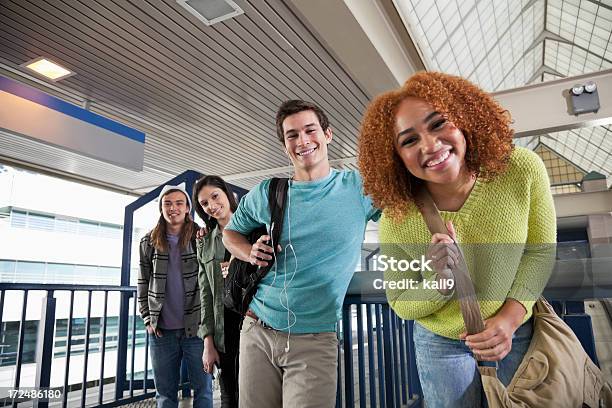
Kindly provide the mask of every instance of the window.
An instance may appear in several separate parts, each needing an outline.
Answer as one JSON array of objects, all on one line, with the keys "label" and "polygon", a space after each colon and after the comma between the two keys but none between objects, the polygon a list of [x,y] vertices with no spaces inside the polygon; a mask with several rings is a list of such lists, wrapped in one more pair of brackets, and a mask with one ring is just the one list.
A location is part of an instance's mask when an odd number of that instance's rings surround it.
[{"label": "window", "polygon": [[72,284],[74,280],[75,276],[75,266],[70,264],[66,264],[48,263],[47,268],[46,278],[44,283],[63,283]]},{"label": "window", "polygon": [[76,234],[78,227],[78,221],[75,219],[66,218],[60,217],[56,217],[55,224],[55,230],[58,232],[71,233]]},{"label": "window", "polygon": [[35,214],[29,213],[27,219],[28,217],[28,228],[39,230],[49,231],[53,231],[54,229],[55,217],[51,216],[39,214]]},{"label": "window", "polygon": [[41,262],[16,261],[16,280],[14,281],[25,283],[39,283],[44,280],[45,270],[46,264]]},{"label": "window", "polygon": [[0,260],[0,282],[14,282],[16,277],[15,266],[17,262],[10,260]]},{"label": "window", "polygon": [[23,211],[13,210],[11,212],[11,227],[20,228],[26,228],[27,213]]},{"label": "window", "polygon": [[108,238],[121,239],[122,237],[122,228],[118,226],[107,224],[102,223],[101,225],[100,223],[100,230],[99,232],[101,237]]},{"label": "window", "polygon": [[98,236],[98,223],[80,220],[79,223],[78,229],[78,233],[82,235],[94,236]]}]

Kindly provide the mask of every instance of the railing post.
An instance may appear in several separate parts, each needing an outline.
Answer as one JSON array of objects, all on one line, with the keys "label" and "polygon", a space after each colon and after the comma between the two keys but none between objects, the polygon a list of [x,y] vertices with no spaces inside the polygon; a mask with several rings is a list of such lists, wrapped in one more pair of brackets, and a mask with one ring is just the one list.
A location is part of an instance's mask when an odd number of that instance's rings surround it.
[{"label": "railing post", "polygon": [[[56,304],[56,300],[53,295],[53,291],[48,291],[47,296],[43,298],[40,322],[39,321],[38,340],[36,350],[36,367],[35,388],[38,389],[48,388],[50,386],[51,368],[53,356],[53,352],[54,344],[53,340],[55,319]],[[42,401],[37,399],[34,402],[34,408],[47,408],[49,404],[46,400]]]},{"label": "railing post", "polygon": [[127,350],[128,332],[128,318],[130,294],[129,292],[121,292],[118,331],[117,358],[115,393],[115,400],[119,400],[123,398],[123,393],[126,388]]},{"label": "railing post", "polygon": [[391,324],[390,308],[388,304],[384,303],[382,306],[383,332],[383,343],[384,365],[386,369],[385,374],[385,401],[387,407],[394,407],[395,402],[394,393],[394,378],[395,374],[394,365],[394,357],[392,351],[392,338],[393,334]]},{"label": "railing post", "polygon": [[415,346],[414,345],[413,332],[414,322],[415,321],[411,320],[407,322],[407,330],[406,335],[408,360],[409,366],[409,382],[410,398],[412,398],[415,394],[422,398],[422,392],[416,364]]},{"label": "railing post", "polygon": [[[121,295],[119,314],[117,353],[115,395],[115,400],[123,399],[123,393],[126,388],[127,348],[128,334],[128,329],[129,301],[132,293],[121,291]],[[129,286],[130,275],[132,240],[133,220],[133,216],[134,208],[129,204],[125,209],[124,217],[123,236],[123,245],[121,275],[121,286]]]},{"label": "railing post", "polygon": [[344,359],[344,363],[345,371],[344,375],[345,387],[345,407],[353,407],[355,398],[354,391],[353,355],[352,350],[353,341],[352,336],[352,304],[344,302],[342,313],[343,337]]}]

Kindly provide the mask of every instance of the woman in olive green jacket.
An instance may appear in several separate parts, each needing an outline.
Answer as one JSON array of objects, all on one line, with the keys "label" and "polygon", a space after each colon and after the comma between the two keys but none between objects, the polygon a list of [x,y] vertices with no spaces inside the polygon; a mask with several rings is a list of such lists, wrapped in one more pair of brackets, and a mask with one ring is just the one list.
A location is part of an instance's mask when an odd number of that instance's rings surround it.
[{"label": "woman in olive green jacket", "polygon": [[206,371],[212,374],[215,363],[221,370],[220,382],[222,408],[232,408],[238,406],[238,357],[241,316],[224,307],[222,299],[224,284],[230,254],[224,247],[222,241],[223,231],[237,207],[236,199],[226,183],[219,176],[206,176],[198,181],[193,189],[194,209],[206,224],[207,233],[198,243],[199,281],[202,309],[202,315],[199,334],[204,340],[203,364]]}]

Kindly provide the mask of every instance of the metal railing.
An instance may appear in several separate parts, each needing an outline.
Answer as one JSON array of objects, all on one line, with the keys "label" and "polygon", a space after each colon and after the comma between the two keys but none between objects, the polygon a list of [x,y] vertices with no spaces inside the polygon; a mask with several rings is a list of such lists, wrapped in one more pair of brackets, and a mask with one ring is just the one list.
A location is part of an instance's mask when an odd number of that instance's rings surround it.
[{"label": "metal railing", "polygon": [[[52,387],[61,389],[62,401],[55,401],[55,405],[61,402],[61,407],[76,406],[75,402],[83,408],[87,405],[114,406],[149,398],[154,395],[154,385],[152,379],[148,378],[148,339],[145,334],[145,345],[141,348],[136,346],[137,323],[141,320],[136,311],[136,287],[38,284],[0,283],[0,317],[3,316],[6,296],[13,292],[23,292],[23,298],[20,315],[14,378],[11,387],[18,390],[22,385],[22,374],[26,320],[26,313],[34,307],[31,303],[29,294],[36,291],[43,291],[42,306],[37,332],[35,360],[36,372],[33,387],[37,389],[43,389]],[[132,300],[130,316],[124,316],[127,322],[131,315],[131,335],[123,341],[120,337],[117,341],[117,350],[121,346],[120,342],[125,341],[125,351],[130,345],[131,355],[129,376],[125,371],[123,377],[130,380],[117,382],[117,378],[105,376],[105,366],[110,363],[114,363],[116,367],[127,367],[126,360],[121,364],[122,355],[117,354],[116,361],[109,361],[107,353],[108,344],[107,335],[108,309],[109,293],[114,293]],[[82,379],[80,384],[70,384],[69,379],[71,370],[71,359],[76,355],[72,348],[76,341],[73,337],[75,302],[75,293],[83,293],[87,295],[85,318],[84,346],[82,360]],[[59,387],[57,377],[52,384],[52,369],[56,347],[57,298],[57,292],[69,292],[67,316],[67,327],[63,383]],[[102,312],[99,316],[101,324],[99,370],[99,376],[92,380],[88,373],[91,351],[92,323],[92,298],[94,293],[103,294]],[[136,379],[135,358],[139,352],[143,354],[144,364],[143,379]],[[115,386],[114,396],[105,397],[104,387],[109,383]],[[37,407],[48,407],[50,402],[42,401],[35,401]],[[97,388],[94,400],[88,393],[89,388]],[[138,395],[133,394],[136,389],[143,391]],[[80,398],[74,393],[80,389]],[[13,407],[17,407],[17,402],[11,402]],[[0,330],[4,326],[0,318]],[[67,310],[61,310],[62,316]],[[124,395],[127,390],[128,398]]]},{"label": "metal railing", "polygon": [[[407,406],[414,407],[421,406],[422,400],[416,365],[412,335],[413,322],[400,319],[390,308],[384,294],[377,295],[349,295],[345,298],[340,325],[340,337],[337,394],[336,407],[396,407]],[[354,351],[355,347],[357,352],[356,359]]]},{"label": "metal railing", "polygon": [[[7,295],[14,291],[24,294],[20,310],[19,326],[12,387],[16,389],[24,385],[22,381],[26,315],[33,308],[30,293],[44,291],[36,342],[36,374],[33,386],[37,388],[57,387],[58,379],[52,382],[54,357],[54,350],[64,347],[65,359],[63,370],[62,400],[53,402],[51,406],[118,406],[154,397],[154,384],[149,375],[148,337],[144,334],[144,344],[137,344],[137,334],[147,333],[137,314],[134,287],[16,284],[0,283],[0,317],[5,310]],[[416,365],[412,335],[413,322],[400,319],[390,308],[383,294],[353,295],[345,297],[339,331],[337,400],[336,407],[397,407],[422,405],[421,392]],[[125,358],[120,354],[109,358],[107,334],[109,295],[128,296],[131,301],[125,321],[129,323],[129,336],[124,339],[118,336],[116,348],[121,349],[120,342],[124,342]],[[581,310],[571,310],[570,304],[559,304],[563,309],[560,313],[576,333],[591,356],[596,361],[590,317]],[[100,319],[100,346],[98,350],[100,365],[97,377],[93,378],[88,372],[92,346],[92,300],[95,293],[103,294],[101,312],[96,314]],[[81,365],[75,361],[74,342],[81,341],[80,336],[74,336],[75,294],[86,294],[84,346]],[[57,346],[56,323],[60,315],[67,315],[66,346]],[[127,368],[122,377],[105,374],[106,364]],[[61,292],[68,292],[69,300],[64,305],[68,310],[58,310],[56,297]],[[81,383],[69,383],[69,372],[82,369]],[[36,407],[48,407],[49,402],[35,402]],[[3,325],[0,319],[0,339],[3,335]],[[142,364],[136,366],[137,357]]]}]

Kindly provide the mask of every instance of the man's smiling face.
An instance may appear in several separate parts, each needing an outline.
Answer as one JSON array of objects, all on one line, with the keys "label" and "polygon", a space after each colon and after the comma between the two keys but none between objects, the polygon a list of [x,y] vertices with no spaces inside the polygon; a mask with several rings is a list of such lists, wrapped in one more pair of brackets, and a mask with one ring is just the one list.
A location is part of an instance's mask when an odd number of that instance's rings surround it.
[{"label": "man's smiling face", "polygon": [[296,171],[296,175],[301,172],[313,173],[319,168],[328,167],[328,159],[327,144],[331,142],[332,138],[331,128],[324,130],[322,129],[318,118],[314,111],[310,110],[305,110],[289,116],[285,118],[282,125],[283,127],[284,143],[286,151]]}]

